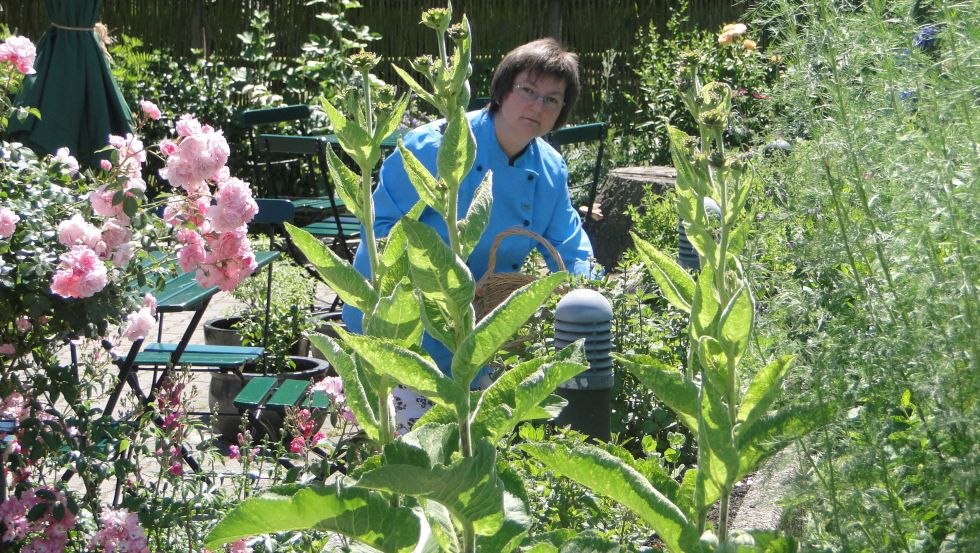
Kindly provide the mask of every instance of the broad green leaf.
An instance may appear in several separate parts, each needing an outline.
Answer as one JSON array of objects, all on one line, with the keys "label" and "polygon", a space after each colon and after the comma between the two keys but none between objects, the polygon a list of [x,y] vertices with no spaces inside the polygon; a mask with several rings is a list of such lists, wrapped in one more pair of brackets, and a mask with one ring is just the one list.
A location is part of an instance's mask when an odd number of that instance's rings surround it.
[{"label": "broad green leaf", "polygon": [[496,451],[488,441],[481,440],[474,443],[472,456],[460,459],[449,465],[437,465],[427,468],[410,464],[396,464],[388,463],[364,473],[358,481],[357,486],[434,500],[447,507],[456,518],[472,525],[477,534],[486,535],[495,533],[503,525],[504,487],[496,472]]},{"label": "broad green leaf", "polygon": [[779,394],[781,382],[791,365],[794,358],[791,354],[776,359],[757,372],[741,400],[737,417],[737,421],[745,425],[749,425],[766,413],[769,407]]},{"label": "broad green leaf", "polygon": [[360,220],[364,220],[365,211],[362,200],[360,177],[343,163],[332,148],[327,148],[327,157],[329,177],[335,185],[334,187],[348,210]]},{"label": "broad green leaf", "polygon": [[[420,84],[407,72],[398,66],[393,64],[391,65],[395,72],[396,72],[415,94],[419,96],[422,100],[431,105],[438,105],[438,101],[427,89]],[[421,73],[425,73],[422,70],[415,69]]]},{"label": "broad green leaf", "polygon": [[[471,37],[469,21],[464,14],[460,23],[466,30],[466,37],[456,45],[453,53],[452,76],[450,90],[459,90],[468,84],[467,79],[473,71],[470,66],[471,58]],[[465,109],[465,105],[460,106]]]},{"label": "broad green leaf", "polygon": [[556,472],[589,488],[594,492],[615,500],[634,512],[654,529],[671,551],[697,551],[699,546],[697,531],[680,510],[649,483],[641,474],[621,460],[595,446],[587,444],[578,444],[573,449],[563,444],[550,442],[546,443],[524,443],[518,447]]},{"label": "broad green leaf", "polygon": [[714,238],[713,230],[709,227],[694,221],[685,220],[684,223],[686,236],[693,247],[698,252],[702,259],[709,262],[704,264],[718,267],[720,259],[718,256],[718,246]]},{"label": "broad green leaf", "polygon": [[446,318],[446,316],[440,308],[437,302],[425,296],[416,289],[416,295],[421,306],[421,313],[424,330],[447,347],[450,351],[454,351],[457,347],[457,340],[450,322]]},{"label": "broad green leaf", "polygon": [[750,233],[751,227],[750,220],[744,220],[733,229],[729,235],[729,243],[728,254],[730,255],[737,256],[744,248],[749,231]]},{"label": "broad green leaf", "polygon": [[322,104],[341,147],[355,162],[363,170],[370,170],[373,165],[371,161],[373,145],[369,134],[355,122],[348,119],[327,100],[323,100]]},{"label": "broad green leaf", "polygon": [[433,465],[450,465],[453,453],[459,450],[459,439],[458,424],[453,421],[447,424],[415,425],[412,431],[406,434],[396,444],[389,444],[385,449],[385,458],[387,462],[413,464],[411,461],[402,460],[395,456],[402,448],[410,448],[422,455],[425,459],[414,464],[427,468]]},{"label": "broad green leaf", "polygon": [[638,355],[624,356],[614,353],[613,357],[642,383],[653,391],[657,398],[677,414],[679,420],[696,436],[698,431],[697,415],[698,411],[698,387],[693,383],[687,382],[678,369],[671,367],[656,359],[647,355]]},{"label": "broad green leaf", "polygon": [[398,139],[398,149],[403,161],[404,167],[409,179],[422,201],[440,214],[443,218],[447,218],[447,196],[445,183],[434,177],[421,161],[419,161],[412,151],[405,147],[401,139]]},{"label": "broad green leaf", "polygon": [[718,313],[721,308],[714,285],[714,271],[710,265],[704,265],[698,277],[692,306],[691,317],[692,337],[695,341],[702,336],[716,336],[716,326]]},{"label": "broad green leaf", "polygon": [[697,343],[697,352],[703,371],[710,371],[710,376],[707,380],[713,387],[714,393],[728,402],[735,400],[729,397],[730,369],[728,355],[719,341],[710,336],[701,336]]},{"label": "broad green leaf", "polygon": [[499,478],[504,488],[503,501],[504,505],[503,516],[503,522],[500,528],[492,534],[477,537],[477,551],[490,551],[504,553],[515,551],[523,541],[532,524],[532,519],[529,512],[528,498],[523,479],[505,461],[498,459],[497,467]]},{"label": "broad green leaf", "polygon": [[472,328],[474,315],[472,305],[475,288],[475,284],[468,268],[430,226],[416,221],[403,221],[409,245],[408,251],[413,285],[427,298],[435,303],[448,318],[448,322],[452,324],[456,335],[461,337]]},{"label": "broad green leaf", "polygon": [[689,520],[697,520],[697,511],[695,505],[695,496],[698,479],[698,471],[697,467],[693,467],[684,472],[678,492],[676,504],[685,514]]},{"label": "broad green leaf", "polygon": [[730,227],[734,227],[737,220],[743,216],[743,210],[747,201],[752,188],[752,178],[739,172],[730,175],[732,178],[730,182],[729,191],[734,188],[734,192],[729,203],[728,210],[725,214],[725,224]]},{"label": "broad green leaf", "polygon": [[463,259],[467,259],[475,246],[482,236],[488,223],[492,205],[492,174],[489,170],[476,190],[465,218],[459,221],[460,239]]},{"label": "broad green leaf", "polygon": [[367,489],[345,486],[312,486],[289,490],[290,493],[267,493],[246,499],[233,508],[206,536],[205,542],[207,549],[218,550],[222,545],[250,536],[285,531],[316,530],[337,532],[384,552],[413,552],[424,531],[428,532],[425,518],[407,507],[393,507],[386,496]]},{"label": "broad green leaf", "polygon": [[452,521],[450,513],[446,507],[435,501],[421,500],[423,511],[428,520],[432,531],[433,539],[438,545],[437,551],[441,553],[458,553],[462,550],[458,538],[457,533]]},{"label": "broad green leaf", "polygon": [[460,343],[452,360],[451,371],[454,379],[461,385],[468,385],[477,373],[503,345],[509,341],[551,294],[556,286],[568,276],[566,272],[557,272],[535,281],[516,290],[500,305],[491,311]]},{"label": "broad green leaf", "polygon": [[754,308],[754,302],[747,285],[742,284],[719,315],[720,341],[734,365],[738,365],[747,348],[753,324]]},{"label": "broad green leaf", "polygon": [[377,278],[377,292],[379,296],[383,296],[392,294],[396,286],[408,277],[409,269],[407,254],[407,242],[399,219],[392,228],[387,237],[384,248],[379,257],[379,265]]},{"label": "broad green leaf", "polygon": [[740,425],[736,430],[735,443],[740,453],[740,477],[755,471],[763,460],[780,450],[788,444],[830,421],[834,413],[834,407],[829,404],[791,406],[774,413],[767,413],[751,423]]},{"label": "broad green leaf", "polygon": [[464,106],[459,106],[454,117],[449,117],[437,155],[437,165],[440,178],[446,182],[450,189],[457,189],[465,176],[469,171],[475,161],[476,146],[475,139],[464,111]]},{"label": "broad green leaf", "polygon": [[370,312],[378,300],[376,293],[369,282],[355,269],[347,261],[342,259],[328,247],[309,233],[289,223],[284,224],[291,240],[327,283],[344,302],[364,312]]},{"label": "broad green leaf", "polygon": [[[703,383],[701,394],[701,416],[699,420],[698,445],[698,457],[699,477],[702,481],[699,491],[703,494],[700,501],[695,502],[700,505],[709,505],[719,498],[722,489],[730,489],[737,479],[739,464],[739,453],[735,447],[732,422],[729,416],[727,408],[710,383]],[[709,373],[701,373],[704,379],[710,378]]]},{"label": "broad green leaf", "polygon": [[419,345],[422,335],[422,326],[419,302],[408,286],[399,283],[390,296],[382,297],[365,325],[364,333],[374,336],[382,336],[403,347],[410,348]]},{"label": "broad green leaf", "polygon": [[368,336],[351,333],[338,329],[342,339],[360,356],[366,360],[377,372],[388,375],[404,385],[411,388],[436,403],[458,403],[462,391],[450,379],[441,373],[431,360],[386,339],[374,336]]},{"label": "broad green leaf", "polygon": [[515,427],[522,422],[539,418],[543,415],[551,415],[542,407],[555,405],[552,394],[558,386],[588,368],[583,349],[583,342],[578,342],[556,353],[553,359],[538,358],[521,364],[507,371],[483,392],[474,409],[472,431],[475,436],[487,436],[491,442],[496,442],[512,432]]},{"label": "broad green leaf", "polygon": [[656,249],[653,245],[631,232],[634,243],[648,270],[660,287],[666,299],[678,309],[686,313],[690,313],[694,295],[695,283],[692,277],[673,259]]},{"label": "broad green leaf", "polygon": [[347,404],[355,416],[361,429],[373,440],[379,440],[380,434],[379,419],[374,409],[377,404],[377,393],[369,383],[362,380],[355,362],[351,357],[336,341],[329,337],[315,332],[309,338],[311,343],[322,352],[328,361],[342,379],[344,386],[344,392]]}]

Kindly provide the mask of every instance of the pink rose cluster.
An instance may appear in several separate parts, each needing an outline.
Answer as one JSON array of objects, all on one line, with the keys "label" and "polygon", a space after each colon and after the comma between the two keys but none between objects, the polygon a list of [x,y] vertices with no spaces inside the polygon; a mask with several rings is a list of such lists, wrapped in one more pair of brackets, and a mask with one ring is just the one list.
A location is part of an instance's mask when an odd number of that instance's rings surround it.
[{"label": "pink rose cluster", "polygon": [[[0,503],[0,521],[5,529],[0,541],[5,543],[30,540],[19,550],[26,553],[59,553],[64,551],[68,540],[68,532],[76,523],[76,514],[72,512],[64,492],[49,488],[35,488],[23,491],[19,497],[8,497],[6,501]],[[32,515],[37,514],[38,506],[44,506],[42,514],[38,517],[28,517],[28,513],[34,511]],[[55,515],[55,508],[60,503],[61,518]]]},{"label": "pink rose cluster", "polygon": [[125,509],[115,509],[105,508],[100,514],[99,518],[102,528],[90,539],[90,550],[106,553],[149,553],[147,538],[136,514]]},{"label": "pink rose cluster", "polygon": [[6,239],[13,235],[16,228],[16,224],[20,221],[20,217],[13,211],[6,207],[2,207],[0,210],[0,239]]},{"label": "pink rose cluster", "polygon": [[[161,152],[166,159],[166,165],[159,173],[175,187],[182,190],[185,194],[173,196],[164,213],[164,221],[178,229],[177,239],[181,246],[178,252],[178,262],[184,272],[196,271],[196,278],[202,286],[217,286],[223,290],[230,290],[253,272],[257,266],[254,254],[246,234],[246,225],[259,211],[246,182],[230,176],[226,164],[230,150],[221,132],[199,122],[190,115],[184,115],[176,122],[177,140],[161,142]],[[215,191],[210,188],[213,182]]]},{"label": "pink rose cluster", "polygon": [[25,75],[30,75],[35,73],[33,66],[35,60],[36,52],[34,44],[27,38],[22,36],[12,36],[5,39],[3,43],[0,43],[0,62],[9,62],[21,73]]}]

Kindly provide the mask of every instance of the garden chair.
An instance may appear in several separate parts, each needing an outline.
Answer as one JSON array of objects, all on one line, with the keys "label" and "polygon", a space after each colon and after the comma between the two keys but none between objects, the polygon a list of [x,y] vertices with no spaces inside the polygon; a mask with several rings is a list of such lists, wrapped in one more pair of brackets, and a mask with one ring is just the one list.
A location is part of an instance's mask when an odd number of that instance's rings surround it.
[{"label": "garden chair", "polygon": [[[583,183],[573,183],[569,178],[569,188],[574,193],[578,189],[585,189],[587,196],[587,202],[585,206],[578,208],[587,230],[592,225],[595,208],[595,202],[604,154],[604,147],[609,125],[605,122],[591,123],[564,127],[548,134],[544,137],[550,144],[560,151],[563,146],[577,144],[598,143],[598,149],[593,164],[590,180]],[[601,212],[595,214],[601,216]]]},{"label": "garden chair", "polygon": [[355,217],[343,214],[341,200],[335,197],[333,188],[330,182],[327,161],[327,149],[333,146],[327,136],[306,136],[261,134],[256,138],[257,152],[268,155],[290,155],[301,171],[318,182],[326,193],[323,197],[328,205],[327,217],[308,225],[301,227],[318,238],[328,241],[331,248],[342,257],[352,262],[356,241],[360,234],[360,223]]},{"label": "garden chair", "polygon": [[247,129],[249,151],[246,155],[251,172],[253,185],[259,187],[265,196],[288,198],[297,210],[303,213],[309,212],[317,218],[330,213],[334,205],[344,208],[343,200],[337,197],[327,198],[328,193],[302,164],[303,154],[295,152],[270,152],[259,139],[264,134],[256,132],[258,128],[291,123],[296,128],[297,134],[304,134],[309,130],[306,124],[311,119],[312,111],[308,105],[300,104],[287,106],[249,110],[240,113],[239,123]]}]

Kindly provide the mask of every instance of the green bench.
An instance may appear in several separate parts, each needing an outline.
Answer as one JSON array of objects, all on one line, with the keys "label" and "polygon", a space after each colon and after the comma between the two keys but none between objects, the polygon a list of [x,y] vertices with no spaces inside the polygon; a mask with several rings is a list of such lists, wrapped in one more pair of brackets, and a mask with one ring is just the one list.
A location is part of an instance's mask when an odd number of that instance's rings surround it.
[{"label": "green bench", "polygon": [[[234,399],[233,403],[237,408],[247,411],[253,428],[263,430],[266,435],[276,434],[265,428],[260,418],[263,409],[282,413],[289,408],[305,408],[315,411],[328,409],[331,404],[330,398],[321,390],[311,392],[312,381],[308,380],[289,379],[265,376],[251,378]],[[252,438],[259,439],[257,435]]]}]

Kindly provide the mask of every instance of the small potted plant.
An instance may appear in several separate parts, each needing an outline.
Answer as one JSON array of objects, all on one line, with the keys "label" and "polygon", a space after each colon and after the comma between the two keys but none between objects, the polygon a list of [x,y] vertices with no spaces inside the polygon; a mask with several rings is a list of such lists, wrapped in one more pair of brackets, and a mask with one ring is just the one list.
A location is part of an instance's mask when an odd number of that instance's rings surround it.
[{"label": "small potted plant", "polygon": [[[281,258],[273,263],[272,292],[266,321],[266,287],[269,281],[261,274],[245,281],[231,293],[243,306],[226,317],[210,320],[205,325],[205,342],[214,345],[231,345],[264,346],[267,354],[255,366],[246,366],[241,376],[230,372],[213,372],[209,392],[209,404],[211,411],[220,413],[213,422],[214,431],[224,439],[234,439],[240,429],[240,417],[232,401],[249,379],[257,375],[282,375],[287,378],[306,379],[318,379],[325,375],[329,366],[322,360],[306,356],[309,348],[306,336],[317,325],[317,319],[311,315],[311,307],[315,292],[315,281],[300,267],[289,258]],[[265,425],[271,428],[281,427],[281,421],[265,420]],[[263,416],[275,418],[276,413],[267,413]]]}]

